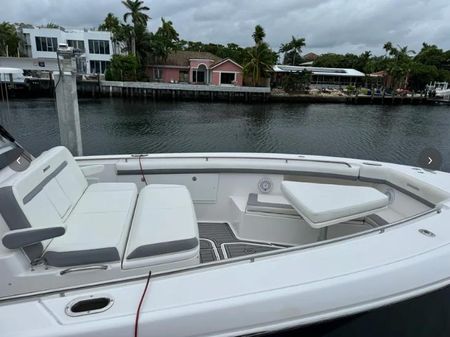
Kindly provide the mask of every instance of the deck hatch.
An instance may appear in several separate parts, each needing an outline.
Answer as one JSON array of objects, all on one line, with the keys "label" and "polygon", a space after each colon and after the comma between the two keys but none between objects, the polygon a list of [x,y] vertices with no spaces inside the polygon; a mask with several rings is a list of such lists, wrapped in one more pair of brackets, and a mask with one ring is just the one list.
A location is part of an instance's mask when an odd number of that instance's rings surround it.
[{"label": "deck hatch", "polygon": [[112,297],[105,295],[96,297],[92,295],[91,296],[78,298],[72,301],[66,306],[65,311],[68,316],[74,317],[92,314],[99,313],[103,312],[107,310],[113,305],[114,301]]}]

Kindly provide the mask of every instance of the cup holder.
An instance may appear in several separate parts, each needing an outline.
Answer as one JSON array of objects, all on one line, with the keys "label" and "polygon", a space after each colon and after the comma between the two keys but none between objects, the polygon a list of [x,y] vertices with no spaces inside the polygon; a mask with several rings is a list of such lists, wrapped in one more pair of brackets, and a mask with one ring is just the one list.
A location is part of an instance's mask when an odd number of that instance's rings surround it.
[{"label": "cup holder", "polygon": [[65,311],[67,315],[73,317],[94,314],[103,312],[107,310],[113,305],[114,301],[111,296],[91,296],[79,298],[72,301],[66,306]]}]

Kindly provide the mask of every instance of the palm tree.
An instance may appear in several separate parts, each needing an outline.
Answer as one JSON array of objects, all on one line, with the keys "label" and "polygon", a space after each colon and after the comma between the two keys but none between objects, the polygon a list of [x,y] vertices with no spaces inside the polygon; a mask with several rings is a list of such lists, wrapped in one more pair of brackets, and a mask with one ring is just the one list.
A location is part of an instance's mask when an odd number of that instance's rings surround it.
[{"label": "palm tree", "polygon": [[274,54],[266,42],[261,42],[252,48],[248,48],[248,60],[244,67],[244,72],[252,77],[253,86],[257,86],[260,82],[261,78],[265,78],[269,77],[275,63]]},{"label": "palm tree", "polygon": [[108,31],[112,32],[117,29],[120,25],[119,19],[112,13],[108,13],[102,24],[100,24],[98,29],[102,31]]},{"label": "palm tree", "polygon": [[247,49],[247,60],[244,66],[244,72],[252,77],[253,86],[257,86],[260,82],[261,78],[265,78],[269,77],[269,73],[271,72],[276,61],[276,56],[270,48],[268,44],[264,40],[266,35],[262,26],[261,25],[257,25],[252,36],[255,42],[255,46]]},{"label": "palm tree", "polygon": [[151,9],[148,7],[143,5],[144,2],[139,0],[123,0],[122,2],[124,5],[129,11],[130,12],[125,13],[123,18],[126,23],[129,17],[131,17],[133,25],[135,26],[139,24],[144,25],[142,26],[147,26],[147,21],[151,19],[144,11],[148,11]]},{"label": "palm tree", "polygon": [[156,34],[160,35],[160,36],[166,40],[171,42],[172,43],[179,41],[179,35],[178,33],[175,29],[173,25],[172,21],[167,21],[166,22],[164,18],[161,18],[162,25],[161,26],[158,30]]},{"label": "palm tree", "polygon": [[407,46],[403,47],[397,46],[395,48],[391,42],[387,42],[383,47],[386,51],[388,56],[390,57],[387,68],[387,72],[392,77],[394,89],[404,86],[406,88],[410,74],[416,66],[416,65],[410,54],[415,54],[414,50],[408,50]]},{"label": "palm tree", "polygon": [[147,27],[147,21],[151,19],[145,12],[150,10],[150,8],[146,6],[143,6],[144,2],[139,0],[123,0],[122,2],[129,11],[125,13],[123,18],[126,23],[130,17],[133,24],[134,30],[134,35],[132,39],[132,44],[131,48],[133,54],[136,54],[136,38],[137,34],[136,34],[138,26]]},{"label": "palm tree", "polygon": [[99,25],[98,30],[103,31],[107,31],[111,32],[112,41],[113,43],[114,53],[122,50],[122,43],[125,43],[128,39],[125,31],[120,28],[122,28],[120,23],[119,18],[112,13],[108,13],[106,17],[103,22]]},{"label": "palm tree", "polygon": [[167,57],[174,51],[180,49],[180,45],[179,34],[175,29],[173,25],[172,21],[167,21],[163,18],[161,18],[161,25],[155,33],[151,33],[149,43],[149,47],[150,53],[152,57],[152,62],[155,64],[160,64],[166,61]]},{"label": "palm tree", "polygon": [[302,47],[306,46],[305,39],[303,38],[296,38],[292,35],[292,39],[290,42],[281,45],[280,50],[281,53],[291,53],[293,54],[292,61],[292,65],[295,65],[295,61],[296,55],[300,55],[302,51]]},{"label": "palm tree", "polygon": [[255,42],[255,44],[261,44],[263,41],[266,35],[264,30],[262,26],[261,25],[257,25],[256,27],[255,25],[255,30],[252,36]]},{"label": "palm tree", "polygon": [[19,54],[19,47],[20,39],[17,34],[15,26],[7,22],[2,22],[4,23],[0,23],[0,56],[9,56],[17,51],[17,54]]}]

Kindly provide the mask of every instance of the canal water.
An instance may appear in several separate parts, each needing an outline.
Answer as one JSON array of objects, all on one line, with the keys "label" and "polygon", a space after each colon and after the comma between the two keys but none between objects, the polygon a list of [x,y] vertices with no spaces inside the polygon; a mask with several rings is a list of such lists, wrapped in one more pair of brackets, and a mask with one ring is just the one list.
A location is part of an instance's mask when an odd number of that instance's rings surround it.
[{"label": "canal water", "polygon": [[[450,106],[400,106],[321,104],[253,104],[202,103],[194,102],[157,102],[140,100],[104,99],[81,99],[79,104],[84,151],[86,155],[103,154],[182,152],[271,152],[324,155],[357,158],[416,165],[421,151],[426,148],[435,148],[442,154],[443,160],[442,170],[450,171]],[[59,143],[58,122],[54,100],[21,100],[10,102],[9,114],[4,103],[0,106],[2,117],[6,122],[6,126],[26,148],[36,155],[46,149]]]},{"label": "canal water", "polygon": [[[220,152],[227,151],[296,153],[350,157],[416,165],[419,155],[424,148],[432,147],[441,152],[443,159],[442,170],[450,171],[450,106],[381,106],[330,104],[302,105],[285,104],[255,105],[211,103],[134,101],[117,99],[79,100],[84,151],[86,155],[103,154],[175,152]],[[450,336],[450,286],[436,292],[384,308],[288,332],[275,334],[277,336],[300,336],[335,337],[358,336],[384,336],[445,337]],[[0,116],[8,130],[28,149],[35,155],[59,143],[58,121],[53,100],[19,100],[9,102],[9,113],[5,103],[0,103]]]}]

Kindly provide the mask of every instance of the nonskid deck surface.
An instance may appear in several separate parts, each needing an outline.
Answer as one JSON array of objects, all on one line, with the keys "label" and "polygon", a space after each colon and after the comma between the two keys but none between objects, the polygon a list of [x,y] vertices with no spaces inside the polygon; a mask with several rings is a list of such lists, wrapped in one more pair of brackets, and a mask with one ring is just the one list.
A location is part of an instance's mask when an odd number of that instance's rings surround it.
[{"label": "nonskid deck surface", "polygon": [[228,223],[199,223],[200,245],[200,253],[201,263],[206,263],[229,258],[233,258],[248,255],[265,252],[288,247],[288,246],[268,244],[264,242],[243,240],[238,239]]}]

